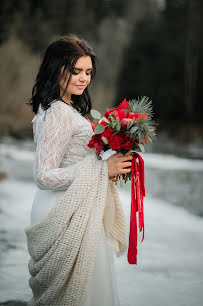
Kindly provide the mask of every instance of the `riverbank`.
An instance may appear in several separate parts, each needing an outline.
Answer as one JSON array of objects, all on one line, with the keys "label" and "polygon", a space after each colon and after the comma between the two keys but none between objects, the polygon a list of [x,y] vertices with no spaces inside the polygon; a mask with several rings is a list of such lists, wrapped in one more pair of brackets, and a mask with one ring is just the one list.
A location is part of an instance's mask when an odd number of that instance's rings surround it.
[{"label": "riverbank", "polygon": [[18,301],[11,300],[9,301],[5,301],[7,302],[0,303],[1,306],[25,306],[26,304],[26,302]]},{"label": "riverbank", "polygon": [[[127,252],[118,259],[114,253],[121,306],[134,306],[135,299],[140,306],[150,305],[155,306],[168,306],[172,305],[177,306],[198,306],[202,304],[203,269],[201,259],[203,255],[202,238],[203,233],[202,204],[203,161],[183,158],[167,154],[143,153],[146,171],[146,185],[147,195],[144,202],[145,216],[145,240],[140,244],[142,236],[139,232],[138,247],[138,265],[129,265],[127,261]],[[1,199],[0,216],[0,251],[1,255],[0,268],[0,305],[23,306],[31,297],[31,291],[29,287],[28,255],[24,228],[28,225],[33,198],[37,188],[33,181],[32,172],[34,153],[34,146],[32,142],[26,141],[21,142],[10,139],[8,143],[0,143],[0,168],[5,175],[0,182],[0,195]],[[122,190],[118,184],[118,191],[125,214],[128,230],[130,218],[130,184],[127,183]]]}]

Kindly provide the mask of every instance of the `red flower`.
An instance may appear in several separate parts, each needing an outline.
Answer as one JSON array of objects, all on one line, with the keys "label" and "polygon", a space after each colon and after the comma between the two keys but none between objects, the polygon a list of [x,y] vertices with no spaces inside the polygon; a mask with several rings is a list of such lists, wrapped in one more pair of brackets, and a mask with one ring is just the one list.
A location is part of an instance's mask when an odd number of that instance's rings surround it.
[{"label": "red flower", "polygon": [[134,139],[125,133],[122,133],[122,141],[121,148],[126,149],[124,150],[129,150],[133,147],[134,141]]},{"label": "red flower", "polygon": [[126,97],[122,102],[117,108],[117,110],[119,110],[123,109],[127,107],[129,107],[131,111],[132,111],[132,110],[126,99]]},{"label": "red flower", "polygon": [[125,118],[127,118],[127,113],[122,109],[120,110],[118,110],[117,113],[118,114],[117,117],[119,118],[119,122],[120,121]]},{"label": "red flower", "polygon": [[108,128],[106,128],[104,132],[103,131],[102,136],[107,137],[105,138],[110,139],[112,136],[112,132],[113,132],[115,131],[111,129],[111,130]]},{"label": "red flower", "polygon": [[121,147],[122,138],[120,134],[115,135],[111,136],[108,140],[110,146],[112,150],[120,149]]},{"label": "red flower", "polygon": [[149,115],[147,114],[136,113],[130,112],[128,116],[129,119],[133,119],[134,117],[135,120],[139,120],[144,119]]},{"label": "red flower", "polygon": [[106,128],[104,132],[103,131],[102,136],[106,137],[108,141],[108,143],[111,149],[114,150],[119,149],[120,147],[120,146],[122,140],[120,136],[121,135],[112,135],[113,132],[116,132],[112,129]]},{"label": "red flower", "polygon": [[103,150],[105,144],[104,143],[101,138],[101,134],[95,134],[95,136],[94,134],[88,144],[88,146],[91,150],[91,148],[95,148],[97,152],[98,156],[100,154],[101,150]]},{"label": "red flower", "polygon": [[114,108],[112,109],[111,109],[105,112],[104,116],[108,119],[109,115],[116,109]]},{"label": "red flower", "polygon": [[116,108],[111,109],[105,112],[104,116],[108,119],[109,115],[113,112],[115,120],[118,116],[120,122],[123,118],[126,118],[128,113],[130,112],[128,111],[132,111],[132,110],[126,99],[127,98],[125,98],[120,105]]}]

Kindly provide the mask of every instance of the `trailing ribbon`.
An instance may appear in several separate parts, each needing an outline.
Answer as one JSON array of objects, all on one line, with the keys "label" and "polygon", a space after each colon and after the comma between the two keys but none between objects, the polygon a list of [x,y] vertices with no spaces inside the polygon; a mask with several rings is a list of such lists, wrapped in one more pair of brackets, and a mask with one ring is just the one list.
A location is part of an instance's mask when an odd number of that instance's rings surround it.
[{"label": "trailing ribbon", "polygon": [[[137,217],[136,213],[138,212],[140,233],[143,229],[143,237],[141,243],[144,239],[144,217],[143,198],[145,195],[144,172],[144,161],[140,155],[136,152],[132,152],[133,157],[131,169],[131,205],[130,228],[129,240],[128,253],[128,264],[137,264]],[[86,119],[91,123],[92,128],[94,132],[95,127],[88,117]]]},{"label": "trailing ribbon", "polygon": [[[131,169],[131,205],[130,228],[129,240],[128,255],[128,260],[129,264],[137,264],[137,218],[136,213],[138,212],[139,221],[139,225],[140,233],[142,229],[143,231],[143,237],[141,243],[144,239],[144,218],[143,197],[145,196],[144,173],[144,161],[140,155],[136,152],[132,152],[133,157]],[[138,157],[138,161],[136,160]]]},{"label": "trailing ribbon", "polygon": [[95,126],[94,125],[88,117],[87,115],[87,120],[88,120],[92,127],[93,132],[95,128]]}]

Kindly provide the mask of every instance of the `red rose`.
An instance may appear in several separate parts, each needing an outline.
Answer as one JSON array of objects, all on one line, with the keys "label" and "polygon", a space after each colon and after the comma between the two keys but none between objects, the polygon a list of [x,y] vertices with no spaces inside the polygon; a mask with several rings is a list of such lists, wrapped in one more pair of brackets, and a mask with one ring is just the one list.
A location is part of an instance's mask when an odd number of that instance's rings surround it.
[{"label": "red rose", "polygon": [[[103,131],[102,136],[107,137],[105,138],[110,139],[112,136],[112,134],[109,128],[106,128],[104,132]],[[112,131],[113,131],[113,130],[112,129]]]},{"label": "red rose", "polygon": [[110,146],[112,150],[120,149],[121,147],[122,138],[120,134],[116,134],[118,135],[111,136],[108,140]]},{"label": "red rose", "polygon": [[128,150],[131,149],[134,143],[134,139],[130,136],[125,133],[122,133],[122,141],[121,148],[126,149],[124,150]]},{"label": "red rose", "polygon": [[98,154],[99,155],[101,151],[104,147],[105,144],[104,143],[101,137],[101,134],[94,134],[88,144],[88,146],[90,149],[95,148]]},{"label": "red rose", "polygon": [[122,139],[120,135],[112,135],[112,132],[114,132],[113,128],[111,131],[110,129],[106,128],[104,132],[103,131],[102,136],[106,137],[108,141],[108,143],[111,149],[114,150],[115,150],[120,148],[120,146]]}]

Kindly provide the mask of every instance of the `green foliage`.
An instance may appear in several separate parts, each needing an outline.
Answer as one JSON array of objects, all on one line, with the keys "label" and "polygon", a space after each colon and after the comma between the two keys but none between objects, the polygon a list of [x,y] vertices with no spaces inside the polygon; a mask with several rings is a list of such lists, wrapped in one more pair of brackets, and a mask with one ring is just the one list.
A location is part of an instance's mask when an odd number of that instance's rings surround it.
[{"label": "green foliage", "polygon": [[103,118],[102,116],[102,120],[108,124],[110,123],[108,119],[104,116]]},{"label": "green foliage", "polygon": [[129,105],[130,103],[131,108],[134,113],[148,114],[147,119],[147,120],[151,120],[153,115],[153,108],[152,101],[148,99],[150,98],[148,97],[144,96],[140,98],[137,99],[139,100],[133,99],[128,101]]},{"label": "green foliage", "polygon": [[105,144],[108,144],[108,141],[106,137],[102,136],[102,139]]},{"label": "green foliage", "polygon": [[130,130],[130,132],[131,134],[135,134],[136,131],[137,133],[138,127],[139,126],[133,126]]},{"label": "green foliage", "polygon": [[94,130],[95,135],[96,134],[100,134],[104,132],[105,128],[103,125],[97,125]]},{"label": "green foliage", "polygon": [[[147,138],[151,143],[154,137],[155,139],[156,133],[156,128],[157,124],[152,120],[153,114],[153,107],[152,102],[148,97],[144,96],[136,100],[136,99],[129,100],[128,102],[131,108],[133,113],[147,114],[149,115],[145,118],[137,120],[137,121],[133,120],[130,125],[129,131],[131,135],[135,138],[137,138],[138,142],[145,142]],[[144,153],[144,149],[141,145],[141,149]]]},{"label": "green foliage", "polygon": [[99,119],[97,120],[101,119],[101,113],[98,111],[94,109],[91,109],[90,111],[91,115],[94,119]]}]

